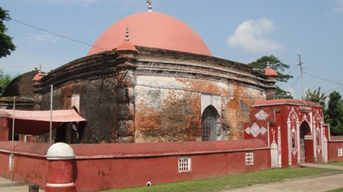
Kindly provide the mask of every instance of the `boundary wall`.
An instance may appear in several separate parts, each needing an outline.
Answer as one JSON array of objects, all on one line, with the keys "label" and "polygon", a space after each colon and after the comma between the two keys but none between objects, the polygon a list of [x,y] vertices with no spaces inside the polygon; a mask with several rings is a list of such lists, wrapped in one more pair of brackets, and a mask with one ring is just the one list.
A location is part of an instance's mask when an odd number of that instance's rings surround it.
[{"label": "boundary wall", "polygon": [[[251,140],[225,141],[193,142],[167,143],[125,144],[80,144],[70,145],[75,154],[75,159],[72,160],[73,170],[71,174],[76,186],[76,191],[93,191],[134,187],[144,186],[148,184],[154,185],[164,183],[169,183],[178,181],[191,180],[256,171],[270,168],[270,151],[267,145],[261,140],[253,139]],[[26,183],[35,183],[39,184],[41,188],[45,188],[49,175],[53,175],[50,164],[51,162],[45,157],[50,146],[46,144],[14,142],[14,180]],[[8,178],[12,178],[9,169],[9,159],[12,143],[10,142],[0,142],[0,176]]]},{"label": "boundary wall", "polygon": [[329,142],[328,145],[328,156],[329,162],[336,162],[343,161],[343,136],[330,136]]}]

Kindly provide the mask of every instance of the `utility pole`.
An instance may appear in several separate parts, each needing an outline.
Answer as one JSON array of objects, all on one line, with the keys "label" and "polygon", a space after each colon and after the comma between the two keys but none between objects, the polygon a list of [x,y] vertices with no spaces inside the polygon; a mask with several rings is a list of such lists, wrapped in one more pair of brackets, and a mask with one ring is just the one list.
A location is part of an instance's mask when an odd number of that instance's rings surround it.
[{"label": "utility pole", "polygon": [[301,79],[302,93],[302,100],[304,100],[304,89],[303,74],[303,68],[302,64],[303,64],[301,60],[301,56],[299,53],[298,57],[299,55],[299,64],[298,64],[300,68],[301,75]]},{"label": "utility pole", "polygon": [[49,139],[49,144],[52,145],[52,119],[53,113],[52,115],[53,111],[53,85],[50,85],[51,89],[50,98],[50,124]]},{"label": "utility pole", "polygon": [[12,146],[11,153],[9,161],[9,167],[11,171],[11,181],[15,180],[14,179],[14,138],[15,132],[14,134],[15,130],[15,116],[16,102],[16,98],[14,95],[13,100],[13,105],[12,122]]}]

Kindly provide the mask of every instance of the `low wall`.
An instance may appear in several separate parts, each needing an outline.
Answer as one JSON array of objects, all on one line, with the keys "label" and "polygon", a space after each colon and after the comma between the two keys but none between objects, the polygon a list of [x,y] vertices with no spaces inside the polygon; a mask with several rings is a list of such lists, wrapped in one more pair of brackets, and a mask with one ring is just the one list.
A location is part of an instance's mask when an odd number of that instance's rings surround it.
[{"label": "low wall", "polygon": [[[49,146],[48,144],[34,144],[30,143],[14,142],[14,172],[13,176],[14,180],[19,181],[25,183],[36,183],[43,187],[46,183],[46,179],[48,171],[48,162],[45,156]],[[7,178],[11,178],[11,173],[9,169],[9,157],[11,153],[12,146],[12,142],[0,142],[0,176]]]},{"label": "low wall", "polygon": [[[186,180],[190,180],[234,174],[256,171],[270,168],[270,151],[264,142],[257,140],[242,140],[238,141],[193,142],[171,143],[131,144],[82,144],[70,145],[74,150],[76,157],[74,161],[74,177],[77,191],[93,191],[143,186],[149,181],[153,184],[152,185]],[[22,143],[15,142],[15,166],[14,179],[26,183],[38,183],[41,187],[45,187],[49,171],[48,168],[48,162],[45,155],[50,145],[45,144]],[[11,149],[11,142],[0,142],[0,175],[4,177],[10,178],[9,163],[9,157]],[[179,158],[190,158],[189,165],[190,171],[184,172],[179,172]],[[247,154],[254,159],[246,163],[246,156]]]},{"label": "low wall", "polygon": [[[77,189],[81,191],[90,191],[133,187],[144,186],[149,181],[153,184],[169,183],[179,181],[190,180],[234,174],[242,173],[266,169],[270,168],[270,152],[265,143],[259,140],[244,140],[240,141],[212,142],[163,143],[147,144],[109,144],[97,145],[93,144],[85,145],[72,145],[76,156],[76,164],[78,172],[75,179]],[[180,173],[178,170],[178,157],[191,157],[191,171]],[[254,160],[253,165],[246,165],[245,156],[247,152],[254,152]]]},{"label": "low wall", "polygon": [[343,151],[343,140],[341,141],[330,141],[328,145],[329,145],[328,150],[329,148],[328,153],[328,161],[331,162],[343,161],[343,155],[339,156],[338,154],[338,150],[340,147]]}]

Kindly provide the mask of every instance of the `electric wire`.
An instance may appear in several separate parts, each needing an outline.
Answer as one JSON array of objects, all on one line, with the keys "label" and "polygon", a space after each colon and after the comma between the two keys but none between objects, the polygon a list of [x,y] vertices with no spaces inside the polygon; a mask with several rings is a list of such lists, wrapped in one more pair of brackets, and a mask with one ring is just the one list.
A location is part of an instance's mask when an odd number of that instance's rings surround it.
[{"label": "electric wire", "polygon": [[293,71],[294,73],[294,71],[297,67],[299,65],[294,66],[290,71],[289,73],[291,76]]},{"label": "electric wire", "polygon": [[92,45],[88,43],[83,42],[79,40],[74,39],[70,37],[68,37],[64,35],[59,34],[45,29],[38,27],[22,21],[15,19],[11,18],[10,22],[11,21],[14,21],[18,23],[35,29],[38,30],[54,35],[59,37],[62,38],[75,42],[81,44],[91,47],[92,47],[105,51],[107,51],[107,49],[106,49]]},{"label": "electric wire", "polygon": [[306,74],[310,76],[321,80],[327,82],[338,85],[343,86],[343,84],[337,81],[336,81],[329,79],[317,76],[317,75],[310,74],[306,72],[303,72]]},{"label": "electric wire", "polygon": [[323,92],[324,93],[326,94],[334,90],[337,90],[343,87],[343,86],[339,86],[331,89],[329,89]]},{"label": "electric wire", "polygon": [[290,88],[289,88],[288,92],[290,92],[290,91],[298,81],[300,79],[301,75],[301,73],[296,80]]},{"label": "electric wire", "polygon": [[304,72],[305,74],[317,79],[324,81],[329,83],[338,85],[339,86],[331,89],[329,89],[327,90],[322,93],[327,93],[332,91],[335,90],[339,89],[343,87],[343,84],[337,81],[330,79],[322,77],[321,77],[318,75],[316,75]]}]

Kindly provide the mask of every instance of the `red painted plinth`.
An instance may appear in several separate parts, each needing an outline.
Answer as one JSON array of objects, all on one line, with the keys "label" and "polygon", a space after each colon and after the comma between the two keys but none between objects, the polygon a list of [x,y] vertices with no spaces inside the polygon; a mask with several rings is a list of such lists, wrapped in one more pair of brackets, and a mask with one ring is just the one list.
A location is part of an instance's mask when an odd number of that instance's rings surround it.
[{"label": "red painted plinth", "polygon": [[63,159],[57,160],[53,159],[55,160],[49,160],[48,166],[49,172],[47,183],[45,189],[46,192],[74,192],[76,191],[74,182],[73,165],[73,161],[75,160],[69,159]]}]

